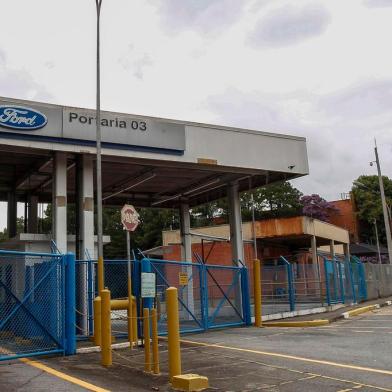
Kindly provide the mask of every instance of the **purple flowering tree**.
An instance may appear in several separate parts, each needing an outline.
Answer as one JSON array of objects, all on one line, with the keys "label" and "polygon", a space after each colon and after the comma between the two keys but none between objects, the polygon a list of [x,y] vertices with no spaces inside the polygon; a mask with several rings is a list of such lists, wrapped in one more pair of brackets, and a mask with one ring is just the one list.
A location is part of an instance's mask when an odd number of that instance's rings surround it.
[{"label": "purple flowering tree", "polygon": [[328,222],[328,218],[329,218],[331,214],[340,211],[335,206],[328,202],[319,195],[317,194],[310,195],[301,197],[300,202],[303,206],[302,213],[307,216],[324,221]]}]

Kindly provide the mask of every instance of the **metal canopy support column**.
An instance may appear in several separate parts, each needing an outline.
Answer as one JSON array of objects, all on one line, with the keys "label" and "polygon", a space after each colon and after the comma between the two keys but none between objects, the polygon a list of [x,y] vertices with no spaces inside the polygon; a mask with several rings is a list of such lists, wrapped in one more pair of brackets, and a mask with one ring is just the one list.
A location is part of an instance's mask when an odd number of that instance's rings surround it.
[{"label": "metal canopy support column", "polygon": [[230,234],[230,238],[232,253],[232,257],[237,266],[242,264],[238,261],[244,262],[244,253],[242,233],[242,229],[241,210],[239,192],[239,187],[238,183],[232,183],[228,185],[228,194],[229,212]]},{"label": "metal canopy support column", "polygon": [[28,198],[28,210],[27,217],[28,215],[27,224],[27,229],[28,233],[38,233],[38,196],[36,195],[29,195]]},{"label": "metal canopy support column", "polygon": [[11,238],[15,237],[17,233],[17,205],[16,190],[14,189],[8,193],[7,219],[7,225],[8,237]]},{"label": "metal canopy support column", "polygon": [[[192,240],[190,232],[190,221],[189,204],[182,202],[180,205],[180,222],[181,244],[181,252],[182,260],[187,262],[192,263]],[[187,274],[188,278],[188,283],[185,291],[186,295],[187,306],[192,313],[194,313],[194,306],[193,283],[193,275],[192,266],[186,267],[183,268]]]},{"label": "metal canopy support column", "polygon": [[54,212],[53,233],[57,248],[63,254],[67,253],[67,157],[66,153],[60,152],[56,152],[54,162],[53,200]]}]

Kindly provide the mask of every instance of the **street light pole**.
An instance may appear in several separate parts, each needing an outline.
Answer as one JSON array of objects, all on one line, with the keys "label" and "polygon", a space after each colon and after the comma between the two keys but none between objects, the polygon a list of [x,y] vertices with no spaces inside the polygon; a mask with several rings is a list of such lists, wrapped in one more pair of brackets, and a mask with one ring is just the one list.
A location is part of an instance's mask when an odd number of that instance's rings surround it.
[{"label": "street light pole", "polygon": [[102,0],[95,0],[97,13],[96,40],[96,78],[97,76],[96,85],[96,175],[97,187],[96,191],[97,207],[97,229],[98,251],[98,292],[100,293],[104,288],[103,250],[103,239],[102,196],[102,180],[101,157],[101,128],[100,97],[100,15]]},{"label": "street light pole", "polygon": [[381,198],[385,228],[387,244],[388,251],[389,263],[392,264],[392,245],[391,232],[388,214],[386,202],[383,182],[380,165],[377,148],[377,147],[376,143],[374,148],[375,152],[376,162],[378,174],[379,183]]}]

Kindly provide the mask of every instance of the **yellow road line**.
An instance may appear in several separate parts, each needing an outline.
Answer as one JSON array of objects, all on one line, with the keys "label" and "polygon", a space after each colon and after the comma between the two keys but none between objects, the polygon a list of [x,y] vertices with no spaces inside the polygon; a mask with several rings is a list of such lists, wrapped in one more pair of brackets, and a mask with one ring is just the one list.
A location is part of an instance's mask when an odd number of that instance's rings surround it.
[{"label": "yellow road line", "polygon": [[289,359],[298,361],[314,363],[331,366],[362,371],[387,375],[392,375],[392,371],[382,369],[372,368],[339,363],[330,361],[313,359],[285,354],[255,350],[235,347],[217,344],[210,344],[201,342],[186,340],[181,339],[181,342],[191,344],[208,347],[212,347],[219,348],[236,351],[245,352],[267,356]]},{"label": "yellow road line", "polygon": [[44,371],[59,378],[64,380],[82,387],[88,390],[96,392],[110,392],[110,390],[105,389],[84,381],[72,376],[66,374],[52,368],[40,362],[26,358],[21,358],[20,361],[34,367]]},{"label": "yellow road line", "polygon": [[294,369],[284,366],[274,365],[263,362],[241,358],[236,358],[238,357],[222,354],[216,354],[210,353],[213,355],[233,359],[244,362],[256,364],[275,369],[278,369],[300,374],[306,375],[308,376],[297,379],[296,381],[299,381],[316,378],[320,378],[329,380],[338,381],[344,383],[351,384],[355,386],[355,388],[365,387],[387,392],[392,392],[392,389],[385,388],[372,385],[366,384],[361,383],[350,380],[339,378],[314,373],[306,372]]},{"label": "yellow road line", "polygon": [[347,392],[351,391],[355,389],[359,389],[363,387],[363,385],[357,385],[357,386],[350,388],[342,390],[336,391],[339,392]]}]

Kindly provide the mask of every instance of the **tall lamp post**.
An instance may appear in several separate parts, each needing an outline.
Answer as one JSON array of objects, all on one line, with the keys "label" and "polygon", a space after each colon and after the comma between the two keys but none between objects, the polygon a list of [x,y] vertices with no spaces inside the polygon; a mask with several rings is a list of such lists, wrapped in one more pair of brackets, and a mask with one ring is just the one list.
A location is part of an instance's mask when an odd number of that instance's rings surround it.
[{"label": "tall lamp post", "polygon": [[104,279],[103,256],[103,229],[102,206],[102,180],[101,157],[101,128],[100,97],[100,16],[102,0],[95,0],[97,16],[96,35],[96,113],[96,175],[97,187],[96,191],[97,213],[97,229],[98,251],[98,292],[100,293],[104,288]]},{"label": "tall lamp post", "polygon": [[[375,151],[376,163],[378,174],[379,183],[381,198],[385,228],[387,244],[388,251],[389,263],[392,264],[392,244],[390,224],[385,196],[383,181],[381,171],[379,159],[378,154],[377,146],[375,143],[375,147],[374,149]],[[370,165],[373,165],[373,162],[370,162]]]}]

